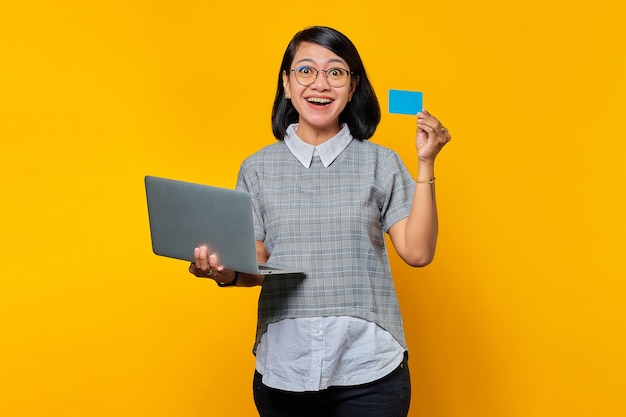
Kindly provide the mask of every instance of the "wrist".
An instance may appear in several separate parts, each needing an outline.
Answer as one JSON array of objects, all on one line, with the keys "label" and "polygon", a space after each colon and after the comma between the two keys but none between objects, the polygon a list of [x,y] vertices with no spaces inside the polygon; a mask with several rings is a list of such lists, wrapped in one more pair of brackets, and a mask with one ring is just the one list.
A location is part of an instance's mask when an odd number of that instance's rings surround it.
[{"label": "wrist", "polygon": [[433,185],[435,182],[436,178],[434,176],[427,180],[418,180],[417,179],[416,184],[424,184]]},{"label": "wrist", "polygon": [[434,164],[430,163],[422,163],[421,160],[418,169],[417,182],[428,182],[434,179],[435,178],[434,171]]},{"label": "wrist", "polygon": [[220,287],[232,287],[237,286],[237,282],[239,277],[239,273],[238,271],[234,271],[235,273],[233,278],[231,282],[221,282],[216,280],[217,285]]}]

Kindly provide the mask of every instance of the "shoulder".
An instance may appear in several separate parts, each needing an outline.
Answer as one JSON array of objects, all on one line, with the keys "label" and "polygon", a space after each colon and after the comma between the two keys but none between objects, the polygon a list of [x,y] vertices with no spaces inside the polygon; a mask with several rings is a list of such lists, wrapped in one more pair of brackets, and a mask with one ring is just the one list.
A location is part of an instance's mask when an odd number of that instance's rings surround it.
[{"label": "shoulder", "polygon": [[258,164],[262,164],[265,162],[272,161],[281,156],[289,153],[289,150],[283,140],[275,143],[268,145],[262,148],[245,159],[242,164],[244,166],[249,166]]},{"label": "shoulder", "polygon": [[251,193],[258,189],[261,179],[269,172],[275,172],[284,162],[286,158],[280,155],[289,151],[283,141],[281,141],[266,146],[257,151],[246,158],[242,162],[239,169],[237,184],[238,188],[246,190]]},{"label": "shoulder", "polygon": [[398,153],[394,150],[379,144],[368,141],[355,141],[351,145],[354,149],[351,157],[353,164],[358,164],[359,168],[373,175],[377,184],[381,185],[382,189],[386,189],[388,184],[393,183],[400,178],[409,185],[412,180],[412,176]]},{"label": "shoulder", "polygon": [[354,139],[349,147],[350,150],[360,157],[366,157],[373,158],[377,163],[384,164],[391,162],[392,163],[397,163],[400,159],[399,154],[395,151],[382,145],[372,142],[369,140],[358,140]]}]

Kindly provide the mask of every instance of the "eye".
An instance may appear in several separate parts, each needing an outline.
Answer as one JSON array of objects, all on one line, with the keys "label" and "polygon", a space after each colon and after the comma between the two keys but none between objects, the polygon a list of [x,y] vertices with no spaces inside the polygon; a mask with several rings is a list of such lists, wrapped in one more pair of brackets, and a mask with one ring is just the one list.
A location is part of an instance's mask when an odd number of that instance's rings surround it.
[{"label": "eye", "polygon": [[312,75],[314,73],[312,68],[308,66],[301,66],[303,67],[296,68],[296,72],[306,76]]},{"label": "eye", "polygon": [[331,78],[332,79],[342,79],[346,76],[347,72],[347,71],[341,68],[332,68],[327,70],[327,76]]},{"label": "eye", "polygon": [[334,77],[340,76],[342,73],[341,69],[333,68],[327,71],[330,73],[328,74]]}]

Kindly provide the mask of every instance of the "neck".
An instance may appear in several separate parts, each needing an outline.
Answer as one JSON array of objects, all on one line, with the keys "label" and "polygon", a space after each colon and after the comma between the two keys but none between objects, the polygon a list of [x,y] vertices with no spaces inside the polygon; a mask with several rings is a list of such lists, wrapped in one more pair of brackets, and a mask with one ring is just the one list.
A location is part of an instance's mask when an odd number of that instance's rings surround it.
[{"label": "neck", "polygon": [[339,125],[326,129],[314,129],[306,128],[305,126],[299,125],[297,129],[296,128],[296,133],[301,140],[313,146],[317,146],[327,141],[336,135],[341,129]]}]

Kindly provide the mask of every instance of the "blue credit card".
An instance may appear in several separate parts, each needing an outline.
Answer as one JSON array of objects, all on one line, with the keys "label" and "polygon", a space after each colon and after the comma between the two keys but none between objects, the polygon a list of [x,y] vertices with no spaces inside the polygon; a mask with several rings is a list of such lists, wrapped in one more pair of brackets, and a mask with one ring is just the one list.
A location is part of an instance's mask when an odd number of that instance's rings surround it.
[{"label": "blue credit card", "polygon": [[389,113],[398,114],[415,115],[423,109],[423,96],[421,92],[402,90],[391,90],[390,88],[389,93],[388,107]]}]

